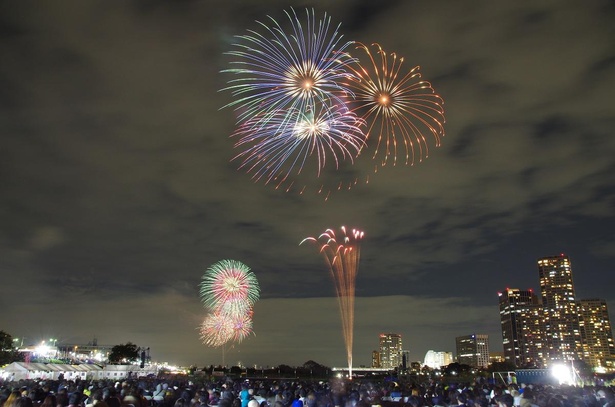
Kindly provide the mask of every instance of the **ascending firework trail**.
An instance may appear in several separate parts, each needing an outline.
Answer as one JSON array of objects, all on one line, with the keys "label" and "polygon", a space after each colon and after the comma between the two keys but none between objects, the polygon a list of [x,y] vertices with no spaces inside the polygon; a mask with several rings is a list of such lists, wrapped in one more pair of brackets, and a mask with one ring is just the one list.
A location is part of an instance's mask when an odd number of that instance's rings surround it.
[{"label": "ascending firework trail", "polygon": [[303,240],[300,244],[310,241],[320,244],[320,251],[324,256],[331,273],[335,286],[341,317],[343,334],[346,347],[349,372],[349,377],[352,377],[352,359],[355,291],[355,284],[360,256],[360,241],[365,234],[353,228],[349,235],[344,225],[340,229],[341,234],[338,238],[332,229],[328,229],[317,238],[309,237]]}]

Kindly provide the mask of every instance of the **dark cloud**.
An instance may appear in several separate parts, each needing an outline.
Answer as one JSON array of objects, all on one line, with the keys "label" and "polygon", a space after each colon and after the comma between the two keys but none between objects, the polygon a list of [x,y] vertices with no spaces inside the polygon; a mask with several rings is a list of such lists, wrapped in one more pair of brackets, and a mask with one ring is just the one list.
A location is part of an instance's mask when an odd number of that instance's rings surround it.
[{"label": "dark cloud", "polygon": [[376,20],[388,10],[394,10],[396,6],[401,1],[397,0],[388,0],[377,3],[367,0],[358,0],[348,4],[346,10],[343,14],[343,24],[344,30],[351,32],[359,32],[366,27],[369,27]]}]

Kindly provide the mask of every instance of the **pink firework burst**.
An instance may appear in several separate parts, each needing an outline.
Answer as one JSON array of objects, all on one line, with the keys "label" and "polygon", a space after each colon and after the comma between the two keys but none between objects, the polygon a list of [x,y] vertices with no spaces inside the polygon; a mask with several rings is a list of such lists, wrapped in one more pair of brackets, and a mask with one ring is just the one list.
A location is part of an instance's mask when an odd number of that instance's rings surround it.
[{"label": "pink firework burst", "polygon": [[212,347],[218,347],[223,345],[231,340],[233,336],[233,326],[232,322],[228,316],[218,313],[214,313],[208,315],[201,324],[200,329],[200,336],[203,343]]},{"label": "pink firework burst", "polygon": [[248,266],[238,261],[230,260],[222,260],[209,267],[204,274],[200,286],[200,297],[206,307],[215,312],[221,312],[226,315],[236,316],[247,315],[260,295],[260,289],[256,278]]},{"label": "pink firework burst", "polygon": [[203,343],[212,347],[219,347],[229,342],[240,342],[252,333],[252,323],[251,312],[241,315],[230,315],[219,312],[214,312],[205,318],[200,327],[200,336]]}]

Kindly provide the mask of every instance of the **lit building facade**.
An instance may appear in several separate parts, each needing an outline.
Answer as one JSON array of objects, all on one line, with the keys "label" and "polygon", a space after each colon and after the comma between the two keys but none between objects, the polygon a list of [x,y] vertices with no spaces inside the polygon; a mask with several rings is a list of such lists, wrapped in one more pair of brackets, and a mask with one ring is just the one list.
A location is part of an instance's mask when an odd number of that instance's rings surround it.
[{"label": "lit building facade", "polygon": [[438,369],[444,366],[448,366],[450,364],[454,362],[453,356],[453,352],[436,351],[430,350],[426,354],[424,360],[424,365],[425,365],[433,369]]},{"label": "lit building facade", "polygon": [[383,333],[379,335],[379,341],[380,367],[392,369],[399,367],[402,363],[402,338],[400,334],[388,333]]},{"label": "lit building facade", "polygon": [[582,358],[582,348],[578,305],[575,296],[570,258],[562,254],[558,256],[551,256],[538,259],[539,277],[543,310],[546,340],[546,347],[547,365],[550,361],[563,360],[577,360]]},{"label": "lit building facade", "polygon": [[531,290],[508,289],[499,294],[499,305],[505,358],[519,367],[528,367],[533,366],[545,368],[557,361],[583,360],[596,371],[615,371],[615,346],[606,301],[602,299],[588,299],[576,300],[570,259],[565,255],[538,258],[539,279],[541,291],[538,306]]},{"label": "lit building facade", "polygon": [[537,296],[532,290],[507,289],[499,294],[499,306],[504,354],[505,361],[513,363],[517,367],[541,367],[543,363],[545,352],[544,317],[543,308]]},{"label": "lit building facade", "polygon": [[615,349],[609,315],[606,301],[602,299],[582,299],[578,301],[580,328],[582,342],[583,358],[592,368],[604,370],[607,365],[607,361],[615,357]]},{"label": "lit building facade", "polygon": [[488,335],[480,334],[472,334],[470,335],[457,337],[456,341],[457,363],[464,364],[474,367],[487,367],[489,363],[489,344]]}]

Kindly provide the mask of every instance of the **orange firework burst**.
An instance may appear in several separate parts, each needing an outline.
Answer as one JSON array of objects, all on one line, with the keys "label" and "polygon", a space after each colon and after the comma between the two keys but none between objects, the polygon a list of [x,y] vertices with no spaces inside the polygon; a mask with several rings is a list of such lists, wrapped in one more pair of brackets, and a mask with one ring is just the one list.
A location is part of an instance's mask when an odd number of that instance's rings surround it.
[{"label": "orange firework burst", "polygon": [[373,159],[380,159],[380,165],[385,166],[391,158],[394,166],[397,162],[397,156],[404,150],[405,164],[414,164],[416,155],[420,161],[428,156],[428,145],[425,134],[431,134],[435,139],[436,146],[440,145],[440,139],[444,134],[444,118],[443,99],[436,94],[430,83],[421,79],[420,67],[416,66],[405,74],[400,73],[404,59],[393,53],[388,54],[377,44],[372,44],[376,53],[371,52],[369,47],[361,43],[356,43],[356,49],[363,50],[370,63],[351,66],[354,75],[349,77],[349,86],[355,94],[354,100],[350,102],[354,105],[353,110],[365,119],[368,124],[367,139],[367,148],[373,150]]},{"label": "orange firework burst", "polygon": [[340,229],[341,233],[339,241],[333,229],[328,229],[317,238],[309,237],[303,240],[300,244],[307,241],[311,241],[320,244],[320,251],[324,256],[331,273],[335,286],[342,322],[342,327],[346,348],[350,377],[352,377],[352,358],[355,290],[355,284],[360,256],[360,246],[359,241],[364,237],[364,232],[354,229],[349,234],[343,225]]}]

